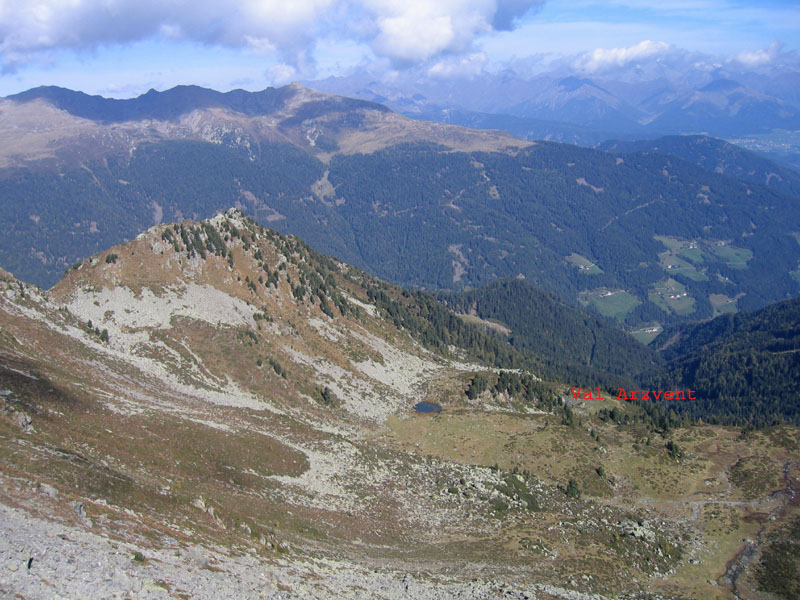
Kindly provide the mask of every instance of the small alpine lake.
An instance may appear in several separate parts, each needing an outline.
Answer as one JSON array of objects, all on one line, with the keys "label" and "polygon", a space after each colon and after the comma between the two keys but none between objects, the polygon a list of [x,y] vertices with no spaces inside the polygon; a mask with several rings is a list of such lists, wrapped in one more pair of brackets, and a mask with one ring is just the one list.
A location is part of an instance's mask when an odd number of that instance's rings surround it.
[{"label": "small alpine lake", "polygon": [[441,413],[442,409],[440,405],[435,403],[423,402],[418,402],[414,407],[414,411],[421,413]]}]

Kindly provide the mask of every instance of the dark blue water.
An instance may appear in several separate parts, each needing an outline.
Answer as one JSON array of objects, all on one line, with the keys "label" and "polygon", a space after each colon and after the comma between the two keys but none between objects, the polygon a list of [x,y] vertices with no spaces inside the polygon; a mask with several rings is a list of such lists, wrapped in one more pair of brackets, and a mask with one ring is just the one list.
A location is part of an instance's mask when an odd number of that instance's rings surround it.
[{"label": "dark blue water", "polygon": [[414,411],[422,413],[440,413],[442,410],[441,406],[435,403],[424,402],[420,402],[414,406]]}]

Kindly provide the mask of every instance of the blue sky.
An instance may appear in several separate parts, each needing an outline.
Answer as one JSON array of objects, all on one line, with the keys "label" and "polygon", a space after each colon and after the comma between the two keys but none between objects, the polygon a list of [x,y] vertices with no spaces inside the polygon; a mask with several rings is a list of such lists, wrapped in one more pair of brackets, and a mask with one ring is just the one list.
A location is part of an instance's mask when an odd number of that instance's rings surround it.
[{"label": "blue sky", "polygon": [[359,68],[388,73],[412,68],[442,75],[500,69],[514,63],[545,64],[559,57],[570,57],[588,69],[680,51],[708,55],[710,61],[740,58],[741,64],[760,68],[787,56],[796,58],[800,45],[800,3],[793,1],[741,2],[730,0],[547,0],[295,0],[163,1],[149,0],[13,0],[0,3],[0,96],[42,85],[57,85],[115,97],[131,97],[152,88],[165,89],[178,84],[196,84],[223,90],[239,87],[254,90],[291,81],[346,74]]}]

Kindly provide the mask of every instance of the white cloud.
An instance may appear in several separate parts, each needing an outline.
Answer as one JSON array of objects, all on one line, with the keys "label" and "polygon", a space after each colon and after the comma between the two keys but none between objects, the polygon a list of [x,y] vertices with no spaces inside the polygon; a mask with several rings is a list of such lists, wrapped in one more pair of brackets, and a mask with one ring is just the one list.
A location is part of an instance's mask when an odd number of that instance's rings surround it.
[{"label": "white cloud", "polygon": [[118,45],[158,38],[276,53],[287,63],[299,68],[312,51],[317,36],[329,36],[369,43],[376,54],[402,63],[423,61],[448,53],[468,51],[477,36],[488,32],[514,28],[517,19],[530,10],[541,6],[545,0],[232,0],[225,2],[210,0],[0,0],[0,54],[6,69],[23,64],[53,50],[90,50],[107,45]]},{"label": "white cloud", "polygon": [[0,3],[0,51],[5,63],[11,58],[21,63],[42,51],[65,49],[76,50],[91,50],[104,45],[119,45],[158,37],[230,47],[263,50],[272,47],[289,58],[309,43],[309,27],[326,12],[334,0],[236,0],[226,3],[209,0],[53,0],[9,0]]},{"label": "white cloud", "polygon": [[465,49],[458,39],[451,16],[444,14],[423,14],[431,11],[423,11],[419,14],[409,11],[395,16],[381,16],[376,20],[381,33],[376,38],[373,45],[378,54],[392,57],[401,61],[418,62],[439,54],[448,49],[455,50]]},{"label": "white cloud", "polygon": [[247,48],[254,54],[260,55],[271,54],[277,51],[276,46],[267,37],[257,37],[246,35],[245,40]]},{"label": "white cloud", "polygon": [[537,8],[545,3],[541,0],[386,0],[362,0],[363,7],[374,17],[378,32],[373,42],[374,49],[380,55],[402,61],[416,62],[432,58],[444,53],[462,52],[468,50],[479,35],[495,30],[511,29],[514,25],[514,19],[520,17],[532,8]]},{"label": "white cloud", "polygon": [[778,42],[773,42],[770,46],[754,51],[743,51],[734,58],[743,65],[751,68],[763,66],[771,63],[782,54],[782,45]]},{"label": "white cloud", "polygon": [[487,62],[487,55],[484,53],[474,53],[466,55],[450,57],[437,61],[427,69],[427,75],[436,78],[469,77],[481,74]]},{"label": "white cloud", "polygon": [[597,49],[580,55],[574,60],[574,67],[579,70],[591,73],[601,72],[606,70],[625,66],[632,62],[650,58],[665,53],[670,50],[670,45],[664,42],[657,42],[645,40],[637,44],[626,48]]},{"label": "white cloud", "polygon": [[291,65],[280,63],[269,68],[266,73],[267,79],[274,85],[283,85],[294,80],[297,73],[296,69]]}]

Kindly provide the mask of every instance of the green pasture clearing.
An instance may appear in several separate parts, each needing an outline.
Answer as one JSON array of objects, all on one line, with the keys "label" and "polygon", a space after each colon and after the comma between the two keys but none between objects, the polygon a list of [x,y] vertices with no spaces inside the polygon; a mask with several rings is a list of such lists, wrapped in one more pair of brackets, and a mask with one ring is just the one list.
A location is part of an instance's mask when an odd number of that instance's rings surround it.
[{"label": "green pasture clearing", "polygon": [[702,252],[698,246],[691,242],[688,246],[679,248],[676,252],[693,263],[698,264],[704,262],[704,256]]},{"label": "green pasture clearing", "polygon": [[725,244],[715,244],[709,248],[730,267],[736,269],[743,269],[747,268],[747,263],[753,256],[752,251],[743,248],[739,248]]},{"label": "green pasture clearing", "polygon": [[662,267],[671,274],[681,274],[694,281],[707,281],[708,277],[705,273],[697,270],[693,265],[679,257],[673,252],[663,252],[659,254],[660,263]]},{"label": "green pasture clearing", "polygon": [[642,302],[631,294],[622,290],[610,290],[605,288],[601,288],[596,290],[580,292],[579,300],[584,306],[591,305],[595,307],[598,312],[604,316],[621,320],[638,305]]},{"label": "green pasture clearing", "polygon": [[587,258],[577,253],[573,253],[566,257],[566,260],[578,269],[581,274],[591,275],[601,274],[604,272],[598,266]]},{"label": "green pasture clearing", "polygon": [[504,335],[510,335],[511,331],[510,329],[501,323],[495,321],[483,319],[475,315],[463,314],[456,314],[459,318],[466,322],[484,327],[500,333]]},{"label": "green pasture clearing", "polygon": [[[747,262],[752,259],[753,253],[749,249],[735,247],[723,241],[714,242],[702,240],[685,240],[678,237],[653,235],[655,240],[663,244],[668,250],[658,254],[662,267],[673,273],[680,273],[696,281],[704,281],[708,280],[704,272],[697,271],[696,266],[705,262],[715,262],[720,260],[732,268],[739,269],[747,269]],[[800,233],[794,232],[794,237],[800,244]]]},{"label": "green pasture clearing", "polygon": [[700,263],[704,262],[704,256],[699,246],[701,242],[693,240],[686,240],[670,236],[661,236],[655,235],[654,239],[666,246],[671,254],[676,255],[680,255],[693,263]]},{"label": "green pasture clearing", "polygon": [[678,238],[670,236],[666,236],[654,235],[653,238],[657,241],[665,245],[668,249],[672,250],[676,250],[689,243],[688,241]]},{"label": "green pasture clearing", "polygon": [[653,284],[651,290],[648,295],[649,300],[667,312],[673,312],[679,315],[687,315],[695,312],[695,300],[687,292],[685,286],[674,279],[670,278],[668,280]]},{"label": "green pasture clearing", "polygon": [[737,304],[737,298],[731,298],[724,294],[710,294],[709,299],[714,311],[714,317],[727,313],[734,313],[738,311]]},{"label": "green pasture clearing", "polygon": [[638,341],[644,345],[648,345],[663,331],[663,327],[657,322],[655,322],[630,332],[631,335]]}]

